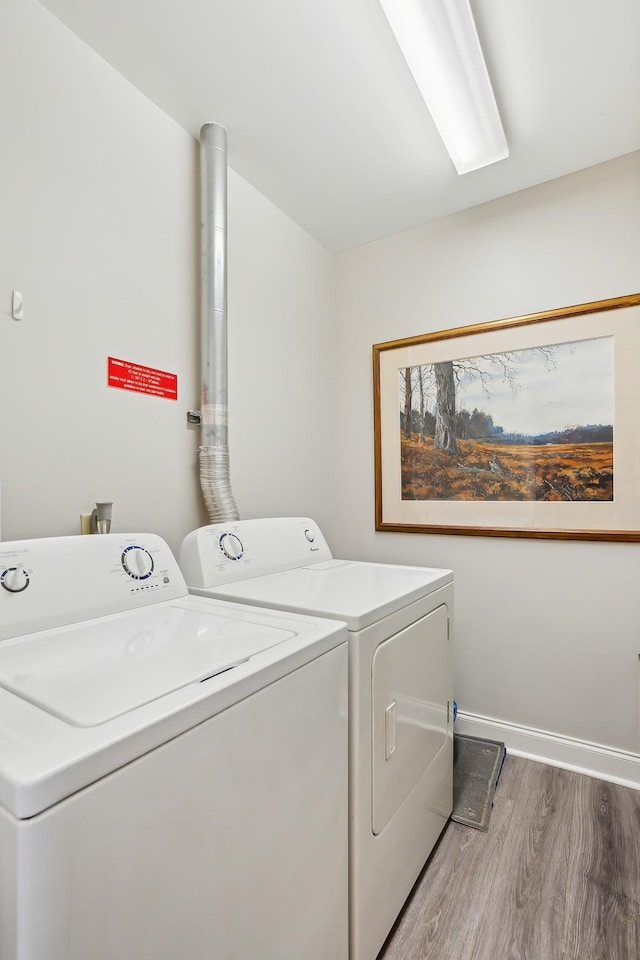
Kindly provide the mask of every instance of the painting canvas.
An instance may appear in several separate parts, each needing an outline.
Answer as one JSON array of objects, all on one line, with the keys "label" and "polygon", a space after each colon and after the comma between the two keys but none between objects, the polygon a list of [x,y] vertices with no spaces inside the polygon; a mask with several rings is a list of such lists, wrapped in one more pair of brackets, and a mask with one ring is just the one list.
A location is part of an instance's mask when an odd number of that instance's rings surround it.
[{"label": "painting canvas", "polygon": [[516,536],[576,539],[640,540],[640,293],[546,312],[434,332],[373,345],[376,530],[492,536]]},{"label": "painting canvas", "polygon": [[607,337],[402,368],[398,372],[399,385],[400,449],[403,500],[494,500],[535,501],[613,500],[614,475],[613,452],[614,410],[613,338]]}]

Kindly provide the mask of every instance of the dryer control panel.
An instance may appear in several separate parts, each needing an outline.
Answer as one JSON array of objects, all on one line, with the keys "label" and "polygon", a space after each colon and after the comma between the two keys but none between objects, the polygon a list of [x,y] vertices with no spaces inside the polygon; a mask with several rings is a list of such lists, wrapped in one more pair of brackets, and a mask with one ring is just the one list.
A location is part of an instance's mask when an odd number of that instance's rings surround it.
[{"label": "dryer control panel", "polygon": [[180,566],[189,586],[193,588],[208,588],[331,560],[332,555],[326,541],[317,524],[309,518],[298,517],[241,520],[209,525],[192,531],[184,540],[179,555]]},{"label": "dryer control panel", "polygon": [[188,595],[187,587],[176,560],[166,542],[154,533],[58,537],[0,542],[0,641],[38,631],[114,613],[123,612],[160,601],[177,599]]}]

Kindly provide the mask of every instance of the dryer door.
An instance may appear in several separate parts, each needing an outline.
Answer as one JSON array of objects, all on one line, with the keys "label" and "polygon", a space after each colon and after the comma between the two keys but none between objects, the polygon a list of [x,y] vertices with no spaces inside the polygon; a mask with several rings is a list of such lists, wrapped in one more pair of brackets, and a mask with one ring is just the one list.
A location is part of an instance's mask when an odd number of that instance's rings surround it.
[{"label": "dryer door", "polygon": [[[448,609],[444,604],[380,644],[375,652],[372,663],[372,831],[378,835],[442,750],[451,750],[452,721],[448,716],[448,703],[452,696],[452,657],[448,635]],[[435,797],[442,792],[441,785],[433,783]],[[439,771],[451,765],[434,764]]]}]

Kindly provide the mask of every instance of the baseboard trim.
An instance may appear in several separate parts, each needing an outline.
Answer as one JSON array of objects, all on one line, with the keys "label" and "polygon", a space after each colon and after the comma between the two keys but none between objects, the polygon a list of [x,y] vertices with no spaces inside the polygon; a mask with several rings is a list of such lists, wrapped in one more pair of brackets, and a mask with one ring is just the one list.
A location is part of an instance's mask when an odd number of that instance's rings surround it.
[{"label": "baseboard trim", "polygon": [[640,790],[640,755],[540,730],[459,711],[455,725],[455,732],[504,742],[508,753],[612,782]]}]

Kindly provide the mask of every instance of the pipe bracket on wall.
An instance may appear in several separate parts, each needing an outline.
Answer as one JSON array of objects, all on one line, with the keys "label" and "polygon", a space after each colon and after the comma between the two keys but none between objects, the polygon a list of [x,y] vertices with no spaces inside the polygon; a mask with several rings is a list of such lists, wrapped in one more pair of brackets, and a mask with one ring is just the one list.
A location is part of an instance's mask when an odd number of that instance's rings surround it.
[{"label": "pipe bracket on wall", "polygon": [[188,410],[187,413],[187,425],[200,425],[202,422],[201,412],[194,410]]},{"label": "pipe bracket on wall", "polygon": [[20,291],[14,290],[12,296],[12,316],[14,320],[22,320],[24,316],[23,310],[24,306],[22,293]]}]

